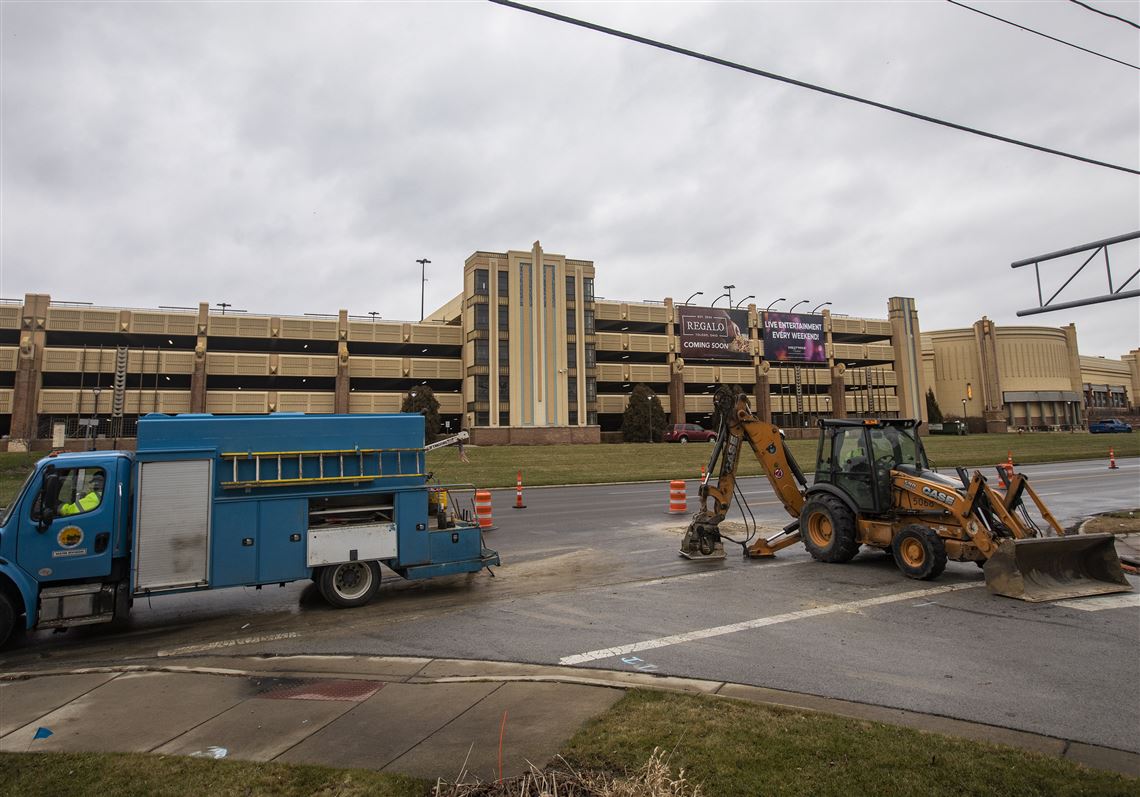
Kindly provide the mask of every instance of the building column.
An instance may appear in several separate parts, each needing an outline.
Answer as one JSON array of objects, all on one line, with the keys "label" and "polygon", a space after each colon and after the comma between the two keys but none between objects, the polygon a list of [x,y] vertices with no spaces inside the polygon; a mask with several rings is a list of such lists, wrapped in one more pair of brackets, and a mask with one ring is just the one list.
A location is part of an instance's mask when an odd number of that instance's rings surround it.
[{"label": "building column", "polygon": [[197,329],[197,338],[194,350],[193,370],[191,376],[190,401],[190,412],[195,413],[204,413],[206,409],[206,401],[207,383],[206,364],[208,348],[209,314],[209,303],[200,301],[198,312]]},{"label": "building column", "polygon": [[766,423],[772,423],[772,406],[770,392],[769,372],[771,367],[769,362],[765,361],[758,364],[755,368],[756,380],[754,390],[755,414],[757,418]]},{"label": "building column", "polygon": [[920,331],[914,299],[906,297],[891,297],[888,302],[889,318],[892,330],[891,340],[896,373],[900,417],[927,420],[924,389],[922,383],[922,360]]},{"label": "building column", "polygon": [[[986,433],[1004,433],[1008,431],[1007,417],[1000,380],[996,347],[996,329],[992,321],[984,317],[973,325],[979,358],[979,370],[981,374],[981,398],[983,402],[983,416]],[[1031,419],[1027,417],[1027,424],[1032,424]]]},{"label": "building column", "polygon": [[13,396],[12,415],[8,451],[27,451],[30,441],[37,437],[38,398],[42,382],[43,353],[46,341],[46,316],[51,296],[44,294],[26,294],[20,322],[19,342]]},{"label": "building column", "polygon": [[1140,407],[1140,349],[1134,349],[1122,357],[1122,361],[1128,366],[1130,374],[1128,402],[1128,406],[1131,411],[1134,411]]},{"label": "building column", "polygon": [[829,387],[829,393],[831,401],[832,418],[843,419],[847,417],[845,397],[846,391],[846,364],[840,363],[831,368],[831,383]]},{"label": "building column", "polygon": [[672,424],[686,423],[685,389],[683,377],[684,359],[676,358],[671,362],[670,369],[669,395],[670,403],[670,420]]},{"label": "building column", "polygon": [[350,386],[348,336],[348,313],[347,309],[341,309],[338,314],[337,355],[337,369],[335,381],[334,411],[339,414],[346,414],[350,411],[349,406]]}]

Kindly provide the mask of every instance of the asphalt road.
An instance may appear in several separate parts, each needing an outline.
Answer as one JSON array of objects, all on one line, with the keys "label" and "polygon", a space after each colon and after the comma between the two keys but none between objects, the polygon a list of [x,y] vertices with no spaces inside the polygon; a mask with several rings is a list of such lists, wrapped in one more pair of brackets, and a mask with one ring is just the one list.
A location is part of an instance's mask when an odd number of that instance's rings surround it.
[{"label": "asphalt road", "polygon": [[[136,605],[129,629],[121,632],[99,627],[33,635],[0,659],[3,670],[32,667],[44,663],[86,665],[208,653],[326,653],[471,658],[637,671],[739,682],[926,712],[1140,752],[1140,593],[1037,605],[990,595],[976,566],[951,562],[940,579],[926,583],[903,578],[887,555],[867,550],[846,566],[816,563],[797,544],[769,561],[745,560],[731,543],[727,560],[695,563],[676,555],[687,515],[667,515],[668,485],[660,483],[525,489],[526,509],[513,510],[514,490],[494,492],[495,529],[485,536],[505,561],[492,578],[485,574],[412,583],[391,576],[374,605],[350,612],[327,609],[310,584],[155,598],[152,605]],[[1020,467],[1065,526],[1103,510],[1140,508],[1140,460],[1130,459],[1111,472],[1102,461]],[[769,535],[789,520],[762,477],[740,481],[749,516]],[[689,482],[690,512],[696,510],[696,480]],[[735,511],[729,519],[742,527],[745,515]]]}]

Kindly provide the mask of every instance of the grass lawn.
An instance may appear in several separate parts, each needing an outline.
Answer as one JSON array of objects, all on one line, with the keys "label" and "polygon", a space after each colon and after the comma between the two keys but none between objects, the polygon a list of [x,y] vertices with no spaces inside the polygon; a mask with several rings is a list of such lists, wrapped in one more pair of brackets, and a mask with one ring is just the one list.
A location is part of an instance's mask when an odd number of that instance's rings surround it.
[{"label": "grass lawn", "polygon": [[[474,484],[479,488],[515,486],[517,472],[522,469],[524,486],[685,479],[698,478],[711,453],[711,443],[670,444],[641,444],[466,447],[469,463],[462,463],[454,446],[428,453],[428,467],[443,484]],[[1016,465],[1066,460],[1103,459],[1107,467],[1110,446],[1118,458],[1140,456],[1140,431],[1127,435],[1091,435],[1084,433],[991,434],[963,436],[926,436],[923,443],[933,464],[953,477],[955,466],[984,468],[987,475],[993,474],[993,466],[1011,454]],[[817,447],[815,440],[790,440],[789,447],[805,471],[813,471]],[[741,453],[738,475],[760,475],[761,468],[749,449]]]},{"label": "grass lawn", "polygon": [[[480,488],[513,487],[521,469],[525,486],[689,479],[698,478],[712,451],[711,443],[670,444],[660,443],[539,446],[467,446],[468,464],[460,461],[457,447],[442,448],[428,453],[427,464],[439,482],[447,484],[471,484]],[[952,475],[955,466],[982,467],[991,475],[993,466],[1011,454],[1018,465],[1064,460],[1103,459],[1107,467],[1110,447],[1118,458],[1140,456],[1140,431],[1125,435],[1090,435],[1086,433],[1053,433],[953,436],[927,436],[923,440],[932,463]],[[13,498],[31,465],[43,455],[0,453],[0,506]],[[814,469],[817,445],[815,440],[791,440],[788,445],[805,471]],[[738,475],[761,475],[759,464],[748,450],[742,453]]]},{"label": "grass lawn", "polygon": [[[660,747],[674,775],[683,769],[686,782],[699,786],[705,797],[752,797],[756,795],[802,795],[848,797],[854,795],[1055,795],[1135,796],[1140,788],[1138,779],[1087,769],[1059,759],[879,724],[717,698],[634,689],[569,741],[556,768],[621,777],[639,770]],[[8,797],[73,795],[197,797],[201,795],[377,795],[381,797],[427,796],[434,784],[399,776],[357,770],[125,754],[0,754],[0,780]],[[443,795],[539,795],[509,782],[496,791],[441,790]],[[567,779],[559,776],[559,796],[588,797],[601,791],[569,791]],[[643,797],[655,797],[675,792],[637,790],[608,793]]]}]

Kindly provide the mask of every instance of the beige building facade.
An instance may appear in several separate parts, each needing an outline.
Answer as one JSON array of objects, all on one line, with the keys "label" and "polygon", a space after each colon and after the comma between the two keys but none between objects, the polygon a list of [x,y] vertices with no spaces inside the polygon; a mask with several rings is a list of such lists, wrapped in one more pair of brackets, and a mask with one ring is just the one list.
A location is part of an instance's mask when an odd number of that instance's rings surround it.
[{"label": "beige building facade", "polygon": [[1098,406],[1096,396],[1112,400],[1121,411],[1132,407],[1138,378],[1136,351],[1120,361],[1079,355],[1076,325],[1060,327],[999,326],[984,316],[971,327],[927,332],[922,339],[924,381],[932,390],[945,417],[966,419],[974,431],[1004,432],[1012,429],[1041,430],[1067,430],[1085,427],[1090,412]]},{"label": "beige building facade", "polygon": [[129,445],[139,417],[149,413],[207,412],[216,414],[397,412],[406,393],[427,384],[438,398],[445,433],[466,429],[482,444],[597,442],[617,435],[634,386],[644,384],[659,398],[672,423],[711,423],[713,393],[722,385],[736,385],[751,395],[757,414],[784,427],[789,436],[812,436],[821,417],[926,417],[925,391],[932,386],[945,415],[963,414],[984,428],[1057,428],[1083,425],[1086,402],[1129,407],[1140,386],[1140,350],[1117,362],[1078,355],[1075,328],[998,327],[985,318],[968,328],[922,334],[914,300],[902,296],[888,299],[881,318],[855,317],[821,310],[823,358],[809,363],[786,360],[764,340],[764,307],[737,304],[742,350],[735,360],[682,357],[680,316],[695,307],[673,297],[638,301],[604,299],[595,294],[596,266],[591,260],[547,252],[537,240],[529,249],[473,252],[458,271],[463,289],[420,323],[349,314],[291,316],[237,312],[228,307],[122,309],[56,302],[47,294],[29,294],[21,301],[0,302],[0,428],[15,448],[48,448],[58,436],[98,446]]}]

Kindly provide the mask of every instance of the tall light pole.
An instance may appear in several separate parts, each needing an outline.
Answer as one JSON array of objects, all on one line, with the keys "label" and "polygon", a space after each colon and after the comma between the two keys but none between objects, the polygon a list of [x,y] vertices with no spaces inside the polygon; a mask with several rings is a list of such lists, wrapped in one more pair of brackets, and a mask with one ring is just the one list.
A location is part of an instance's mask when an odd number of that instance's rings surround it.
[{"label": "tall light pole", "polygon": [[703,295],[703,291],[697,291],[688,297],[684,303],[684,305],[689,305],[691,301],[694,297],[699,295]]},{"label": "tall light pole", "polygon": [[813,314],[817,314],[820,309],[826,306],[830,306],[833,302],[824,302],[814,308],[811,312]]},{"label": "tall light pole", "polygon": [[415,261],[421,265],[421,322],[423,321],[424,315],[424,288],[426,280],[426,265],[432,262],[428,259],[422,258]]},{"label": "tall light pole", "polygon": [[755,295],[749,295],[740,300],[734,307],[734,309],[738,309],[742,304],[750,299],[755,298]]},{"label": "tall light pole", "polygon": [[714,299],[710,305],[710,307],[713,307],[720,298],[724,298],[727,296],[731,299],[730,295],[726,293],[722,294],[715,299]]},{"label": "tall light pole", "polygon": [[765,308],[765,312],[771,311],[771,309],[776,303],[781,302],[787,300],[782,297],[777,299],[772,302]]},{"label": "tall light pole", "polygon": [[794,312],[795,308],[802,304],[809,303],[810,300],[804,299],[806,300],[801,300],[793,305],[787,312],[790,313]]},{"label": "tall light pole", "polygon": [[726,292],[728,299],[728,305],[731,309],[732,305],[732,298],[731,291],[737,286],[733,285],[725,285],[723,287]]}]

